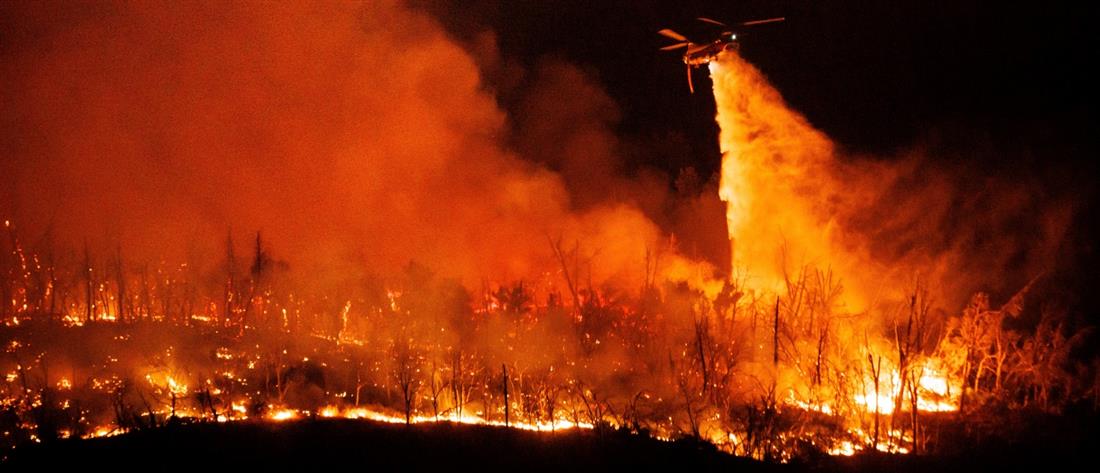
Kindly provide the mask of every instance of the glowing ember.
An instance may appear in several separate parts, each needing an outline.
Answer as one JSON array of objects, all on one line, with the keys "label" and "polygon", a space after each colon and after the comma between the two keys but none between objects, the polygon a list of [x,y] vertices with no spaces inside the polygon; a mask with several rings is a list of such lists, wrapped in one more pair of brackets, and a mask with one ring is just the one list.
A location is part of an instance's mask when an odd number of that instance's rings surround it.
[{"label": "glowing ember", "polygon": [[283,421],[288,420],[295,419],[299,417],[299,413],[295,411],[288,409],[278,409],[271,412],[267,417],[272,420],[277,421]]}]

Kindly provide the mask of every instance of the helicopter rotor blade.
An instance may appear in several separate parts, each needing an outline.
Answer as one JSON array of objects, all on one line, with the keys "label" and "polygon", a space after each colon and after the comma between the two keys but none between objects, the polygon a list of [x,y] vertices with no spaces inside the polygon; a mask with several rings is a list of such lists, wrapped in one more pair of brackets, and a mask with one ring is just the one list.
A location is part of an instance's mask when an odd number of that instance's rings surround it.
[{"label": "helicopter rotor blade", "polygon": [[689,42],[682,42],[675,44],[671,45],[660,48],[660,50],[664,51],[668,51],[678,49],[684,47],[690,46],[692,44]]},{"label": "helicopter rotor blade", "polygon": [[689,40],[682,35],[670,29],[662,29],[657,33],[670,38],[679,41],[687,42]]},{"label": "helicopter rotor blade", "polygon": [[723,23],[709,18],[703,17],[698,17],[697,20],[707,23],[719,26],[725,27],[729,25],[727,25]]},{"label": "helicopter rotor blade", "polygon": [[785,21],[785,17],[777,17],[768,19],[749,21],[740,23],[741,26],[749,26],[769,23],[780,22]]}]

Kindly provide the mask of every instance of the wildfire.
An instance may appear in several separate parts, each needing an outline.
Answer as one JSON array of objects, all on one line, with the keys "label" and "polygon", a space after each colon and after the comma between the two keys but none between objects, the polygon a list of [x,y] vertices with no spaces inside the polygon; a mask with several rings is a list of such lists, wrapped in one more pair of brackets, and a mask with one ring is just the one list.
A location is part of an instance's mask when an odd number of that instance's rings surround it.
[{"label": "wildfire", "polygon": [[[193,263],[125,264],[119,249],[106,264],[89,255],[66,266],[32,265],[11,224],[4,254],[3,350],[0,406],[13,413],[6,448],[33,442],[53,428],[59,436],[99,437],[158,427],[174,422],[299,421],[320,417],[407,424],[442,422],[545,431],[576,429],[621,429],[669,440],[687,437],[709,441],[726,452],[774,461],[789,461],[806,446],[838,456],[869,450],[904,453],[926,449],[931,423],[955,417],[968,393],[1027,393],[1023,405],[1044,403],[1072,387],[1033,386],[1057,378],[1060,369],[1048,362],[1069,345],[1053,323],[1031,339],[1008,338],[1002,322],[1012,310],[991,308],[987,299],[977,298],[960,314],[948,316],[932,308],[934,297],[920,279],[905,288],[891,280],[833,215],[847,197],[835,194],[832,142],[787,107],[758,71],[730,52],[711,64],[723,156],[720,186],[732,255],[728,280],[714,279],[712,268],[638,235],[633,211],[608,210],[610,240],[631,239],[644,251],[612,255],[628,263],[601,269],[600,251],[550,236],[543,251],[552,271],[540,266],[530,280],[480,282],[480,288],[411,263],[398,275],[355,274],[338,290],[289,274],[257,234],[252,257],[243,263],[230,237],[223,256],[207,268]],[[1041,375],[1002,377],[1010,362]],[[520,205],[510,201],[489,214]],[[640,268],[643,277],[618,268]]]}]

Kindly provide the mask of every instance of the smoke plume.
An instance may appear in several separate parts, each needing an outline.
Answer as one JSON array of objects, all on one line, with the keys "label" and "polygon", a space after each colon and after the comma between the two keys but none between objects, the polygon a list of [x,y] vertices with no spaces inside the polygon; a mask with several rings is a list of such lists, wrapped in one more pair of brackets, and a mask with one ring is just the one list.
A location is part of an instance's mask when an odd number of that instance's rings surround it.
[{"label": "smoke plume", "polygon": [[[617,112],[601,92],[570,67],[549,65],[537,73],[546,78],[529,97],[528,144],[560,140],[558,149],[519,149],[530,156],[519,157],[506,142],[508,119],[480,77],[477,61],[429,17],[391,1],[350,4],[154,3],[39,7],[11,5],[3,68],[3,214],[25,233],[76,250],[86,241],[95,253],[119,248],[129,261],[221,259],[228,232],[240,243],[258,230],[271,253],[318,280],[326,273],[393,272],[414,261],[469,284],[540,277],[556,268],[548,240],[573,243],[590,262],[596,284],[618,277],[623,284],[639,284],[646,251],[664,246],[657,226],[621,191],[603,192],[608,181],[625,190],[634,184],[619,182],[613,136],[605,125]],[[556,91],[574,85],[589,91],[572,102],[591,111],[548,106]],[[560,173],[546,166],[550,160],[562,164]]]}]

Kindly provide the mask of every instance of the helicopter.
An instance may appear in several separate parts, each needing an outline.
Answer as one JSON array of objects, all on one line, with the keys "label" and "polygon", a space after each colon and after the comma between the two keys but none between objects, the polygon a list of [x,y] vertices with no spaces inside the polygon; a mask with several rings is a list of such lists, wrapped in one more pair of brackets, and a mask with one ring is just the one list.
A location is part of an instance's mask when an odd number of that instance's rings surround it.
[{"label": "helicopter", "polygon": [[[738,46],[736,33],[726,24],[709,18],[700,17],[696,20],[727,29],[719,34],[717,38],[707,43],[695,43],[683,35],[667,28],[661,30],[657,33],[679,42],[659,49],[663,51],[669,51],[684,48],[683,61],[686,67],[688,83],[690,92],[694,93],[692,78],[692,69],[707,64],[718,57],[720,53],[729,50],[736,50]],[[786,17],[776,17],[767,19],[748,21],[736,24],[738,26],[751,26],[784,21]]]}]

